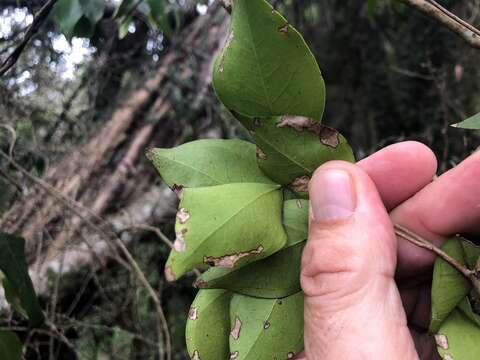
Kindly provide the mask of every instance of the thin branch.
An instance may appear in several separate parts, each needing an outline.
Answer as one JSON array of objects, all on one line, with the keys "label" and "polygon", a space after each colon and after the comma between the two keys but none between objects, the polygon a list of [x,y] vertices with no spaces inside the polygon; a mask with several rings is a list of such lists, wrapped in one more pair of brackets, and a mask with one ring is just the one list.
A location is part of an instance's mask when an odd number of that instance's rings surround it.
[{"label": "thin branch", "polygon": [[418,246],[429,250],[433,252],[454,267],[466,277],[469,278],[475,271],[470,270],[461,264],[455,259],[439,248],[429,241],[423,238],[419,235],[398,224],[395,224],[395,231],[397,235],[405,239]]},{"label": "thin branch", "polygon": [[33,36],[37,33],[43,23],[47,18],[57,0],[49,0],[42,7],[35,16],[32,23],[27,30],[25,35],[22,41],[6,59],[0,66],[0,76],[2,76],[16,63],[24,49]]},{"label": "thin branch", "polygon": [[433,0],[399,0],[417,9],[432,18],[436,20],[458,35],[470,45],[475,48],[480,49],[480,31],[476,28],[462,19],[455,15]]},{"label": "thin branch", "polygon": [[173,244],[169,238],[158,228],[145,224],[133,224],[122,229],[120,232],[128,231],[137,229],[142,230],[154,232],[161,240],[171,248],[173,248]]}]

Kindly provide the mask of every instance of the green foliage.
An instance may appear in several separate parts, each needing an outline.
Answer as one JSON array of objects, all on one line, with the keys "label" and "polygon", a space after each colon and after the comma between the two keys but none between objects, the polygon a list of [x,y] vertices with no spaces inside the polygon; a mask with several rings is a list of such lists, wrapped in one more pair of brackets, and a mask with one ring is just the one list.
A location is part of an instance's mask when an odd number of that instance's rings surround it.
[{"label": "green foliage", "polygon": [[7,300],[11,301],[17,307],[19,303],[28,316],[32,326],[37,326],[41,325],[44,319],[43,314],[40,307],[30,278],[28,272],[28,267],[26,262],[24,250],[25,242],[23,238],[0,232],[0,269],[8,281],[6,289],[7,296]]},{"label": "green foliage", "polygon": [[300,265],[302,253],[307,237],[308,215],[308,201],[299,199],[285,201],[283,209],[283,224],[287,234],[287,243],[284,248],[271,256],[236,269],[212,268],[206,271],[196,282],[196,286],[202,288],[216,288],[227,289],[241,294],[264,298],[282,298],[300,291]]},{"label": "green foliage", "polygon": [[82,7],[79,0],[59,0],[56,4],[54,8],[54,18],[59,26],[61,32],[69,39],[74,36],[74,31],[75,27],[79,21],[83,14]]},{"label": "green foliage", "polygon": [[455,127],[466,129],[480,130],[480,113],[477,114],[459,123],[452,125]]},{"label": "green foliage", "polygon": [[214,65],[213,80],[216,93],[224,105],[230,110],[249,117],[263,117],[289,115],[304,115],[320,121],[323,113],[325,100],[325,88],[322,76],[315,59],[299,33],[276,11],[265,1],[247,1],[241,0],[234,2],[232,13],[232,23],[228,39]]},{"label": "green foliage", "polygon": [[[478,351],[478,339],[480,335],[480,317],[472,310],[472,304],[477,306],[479,299],[478,289],[474,289],[471,282],[456,269],[441,258],[437,258],[434,267],[432,287],[432,314],[430,326],[430,332],[435,334],[438,352],[443,356],[449,355],[455,359],[473,359],[477,357]],[[458,237],[447,240],[441,249],[466,268],[474,269],[480,256],[480,247]]]},{"label": "green foliage", "polygon": [[18,337],[14,332],[1,330],[0,333],[0,359],[5,360],[22,360],[22,345]]},{"label": "green foliage", "polygon": [[330,160],[339,160],[354,161],[353,152],[343,136],[335,130],[317,123],[313,123],[311,119],[297,116],[283,116],[283,117],[254,120],[242,118],[242,122],[251,130],[258,147],[257,156],[259,166],[270,178],[283,185],[291,185],[295,188],[302,190],[301,178],[305,176],[310,177],[318,166]]},{"label": "green foliage", "polygon": [[199,140],[184,144],[172,149],[153,149],[148,152],[148,156],[162,176],[165,182],[172,188],[177,189],[185,187],[195,187],[247,182],[272,184],[273,182],[266,176],[261,171],[255,163],[256,151],[254,144],[240,140],[230,140],[212,139],[210,140]]},{"label": "green foliage", "polygon": [[281,299],[261,299],[237,294],[233,296],[230,307],[230,316],[231,330],[229,339],[231,358],[240,360],[253,359],[286,359],[291,358],[303,349],[303,293],[299,292],[291,296]]},{"label": "green foliage", "polygon": [[177,237],[174,244],[174,249],[171,253],[166,265],[166,275],[171,280],[176,279],[187,271],[205,264],[230,268],[266,257],[282,248],[286,242],[286,235],[281,222],[281,193],[278,185],[274,185],[255,183],[236,183],[223,185],[185,189],[182,193],[182,197],[177,214],[176,231]]},{"label": "green foliage", "polygon": [[227,359],[229,355],[228,333],[230,329],[229,310],[232,294],[224,290],[200,290],[190,308],[186,328],[186,340],[188,353],[192,359]]}]

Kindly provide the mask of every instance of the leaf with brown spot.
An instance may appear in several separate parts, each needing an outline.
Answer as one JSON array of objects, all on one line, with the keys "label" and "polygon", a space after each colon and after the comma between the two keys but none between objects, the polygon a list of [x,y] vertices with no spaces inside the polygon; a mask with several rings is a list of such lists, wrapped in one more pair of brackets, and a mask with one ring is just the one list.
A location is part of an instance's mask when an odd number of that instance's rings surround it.
[{"label": "leaf with brown spot", "polygon": [[283,216],[283,224],[287,234],[287,243],[285,248],[266,258],[235,269],[212,268],[203,273],[194,285],[200,288],[218,288],[227,289],[241,294],[264,298],[279,298],[288,296],[300,291],[300,266],[302,253],[308,233],[308,201],[297,199],[284,201]]},{"label": "leaf with brown spot", "polygon": [[229,351],[228,335],[230,330],[229,307],[232,294],[224,290],[200,290],[191,306],[187,322],[185,335],[188,353],[191,359],[228,359]]},{"label": "leaf with brown spot", "polygon": [[188,221],[183,224],[177,219],[176,232],[182,236],[182,251],[172,251],[167,261],[166,266],[173,277],[178,278],[188,271],[208,263],[212,265],[227,267],[240,266],[266,257],[278,251],[285,245],[287,236],[282,225],[282,194],[278,185],[274,185],[255,183],[236,183],[223,185],[185,189],[179,207],[190,214]]},{"label": "leaf with brown spot", "polygon": [[230,308],[230,318],[232,329],[236,318],[241,319],[241,331],[239,339],[229,338],[230,348],[231,353],[238,352],[237,360],[266,359],[286,359],[289,353],[297,353],[303,349],[303,293],[299,292],[283,299],[262,299],[236,294],[232,298]]},{"label": "leaf with brown spot", "polygon": [[247,116],[276,116],[284,114],[293,114],[307,116],[320,121],[323,114],[325,102],[325,87],[321,72],[315,59],[301,35],[265,0],[235,0],[233,6],[230,32],[235,34],[233,41],[228,41],[218,56],[214,65],[213,76],[214,87],[218,97],[227,108]]},{"label": "leaf with brown spot", "polygon": [[343,160],[353,162],[354,158],[353,152],[343,136],[336,131],[323,125],[311,122],[308,118],[300,117],[280,117],[257,119],[257,124],[251,119],[234,114],[248,129],[253,129],[253,138],[264,154],[263,158],[256,157],[261,170],[274,181],[283,185],[288,185],[297,179],[306,176],[310,178],[317,167],[330,160]]}]

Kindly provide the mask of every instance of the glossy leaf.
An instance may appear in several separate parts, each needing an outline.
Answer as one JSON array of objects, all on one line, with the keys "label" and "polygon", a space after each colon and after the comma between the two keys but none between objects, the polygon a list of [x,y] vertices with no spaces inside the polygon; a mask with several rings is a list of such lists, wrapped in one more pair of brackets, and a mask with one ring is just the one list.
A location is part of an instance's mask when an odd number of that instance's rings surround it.
[{"label": "glossy leaf", "polygon": [[459,309],[454,309],[443,323],[435,337],[437,344],[437,349],[442,358],[447,359],[472,360],[477,360],[480,352],[479,340],[480,338],[480,327],[472,321]]},{"label": "glossy leaf", "polygon": [[[431,293],[432,299],[432,307],[430,327],[430,332],[436,333],[442,323],[458,304],[471,290],[471,284],[462,274],[441,258],[437,258],[434,265],[432,287]],[[451,238],[445,242],[442,248],[445,252],[462,264],[466,263],[462,244],[459,238]]]},{"label": "glossy leaf", "polygon": [[320,124],[313,124],[310,119],[298,117],[278,117],[259,120],[254,120],[242,118],[242,122],[251,130],[258,147],[257,156],[259,167],[273,180],[283,185],[291,185],[294,189],[306,191],[308,179],[319,165],[331,160],[337,160],[354,161],[353,152],[343,136],[336,131]]},{"label": "glossy leaf", "polygon": [[83,14],[82,8],[80,4],[79,0],[59,0],[55,5],[53,12],[55,20],[58,24],[61,32],[68,38],[72,37],[74,29]]},{"label": "glossy leaf", "polygon": [[147,155],[163,178],[166,183],[172,188],[211,186],[224,184],[249,182],[274,184],[259,168],[256,162],[256,149],[254,144],[240,140],[207,139],[190,142],[171,149],[150,149]]},{"label": "glossy leaf", "polygon": [[0,330],[0,359],[5,360],[22,360],[22,345],[18,337],[15,333],[10,331]]},{"label": "glossy leaf", "polygon": [[229,341],[230,345],[230,358],[237,360],[256,360],[289,359],[303,349],[303,293],[300,292],[282,299],[261,299],[235,294],[232,299],[230,309],[230,317],[231,329]]},{"label": "glossy leaf", "polygon": [[37,326],[41,324],[44,318],[30,278],[28,272],[28,267],[25,258],[24,248],[25,242],[23,238],[0,232],[0,269],[8,280],[11,287],[19,297],[21,302],[21,306],[27,313],[32,326]]},{"label": "glossy leaf", "polygon": [[285,248],[266,258],[235,269],[211,268],[201,275],[194,285],[200,288],[216,288],[227,289],[241,294],[264,298],[280,298],[288,296],[300,291],[300,268],[302,252],[308,235],[308,201],[302,200],[289,200],[284,203],[283,222],[287,235],[287,243]]},{"label": "glossy leaf", "polygon": [[224,185],[196,188],[187,188],[183,192],[177,215],[176,230],[177,237],[167,262],[165,272],[167,279],[174,280],[188,271],[204,264],[215,266],[231,268],[264,258],[281,249],[286,244],[286,235],[281,222],[282,201],[279,186],[266,184],[252,183],[237,183]]},{"label": "glossy leaf", "polygon": [[276,11],[265,0],[234,0],[233,5],[231,25],[228,40],[216,60],[213,72],[213,83],[218,97],[228,109],[250,117],[263,117],[287,114],[302,115],[321,120],[325,101],[325,85],[319,68],[313,55],[300,34]]},{"label": "glossy leaf", "polygon": [[452,125],[455,127],[466,129],[480,130],[480,113],[477,114],[459,123]]},{"label": "glossy leaf", "polygon": [[200,290],[190,308],[186,328],[186,341],[188,353],[191,359],[227,359],[229,354],[229,344],[228,335],[230,328],[229,309],[231,297],[231,293],[224,290]]},{"label": "glossy leaf", "polygon": [[103,17],[105,6],[105,1],[103,0],[79,0],[83,13],[83,14],[87,18],[94,24],[95,24]]}]

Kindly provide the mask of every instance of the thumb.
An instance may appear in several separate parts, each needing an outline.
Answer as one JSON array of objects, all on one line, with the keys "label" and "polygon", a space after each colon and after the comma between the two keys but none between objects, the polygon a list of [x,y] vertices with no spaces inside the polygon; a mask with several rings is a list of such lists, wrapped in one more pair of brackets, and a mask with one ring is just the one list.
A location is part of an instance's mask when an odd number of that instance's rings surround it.
[{"label": "thumb", "polygon": [[335,161],[325,164],[316,171],[310,182],[310,223],[309,238],[302,257],[301,285],[305,295],[305,353],[308,360],[323,359],[413,359],[418,358],[407,325],[406,318],[394,279],[396,263],[396,239],[391,222],[374,184],[363,170],[353,164]]}]

